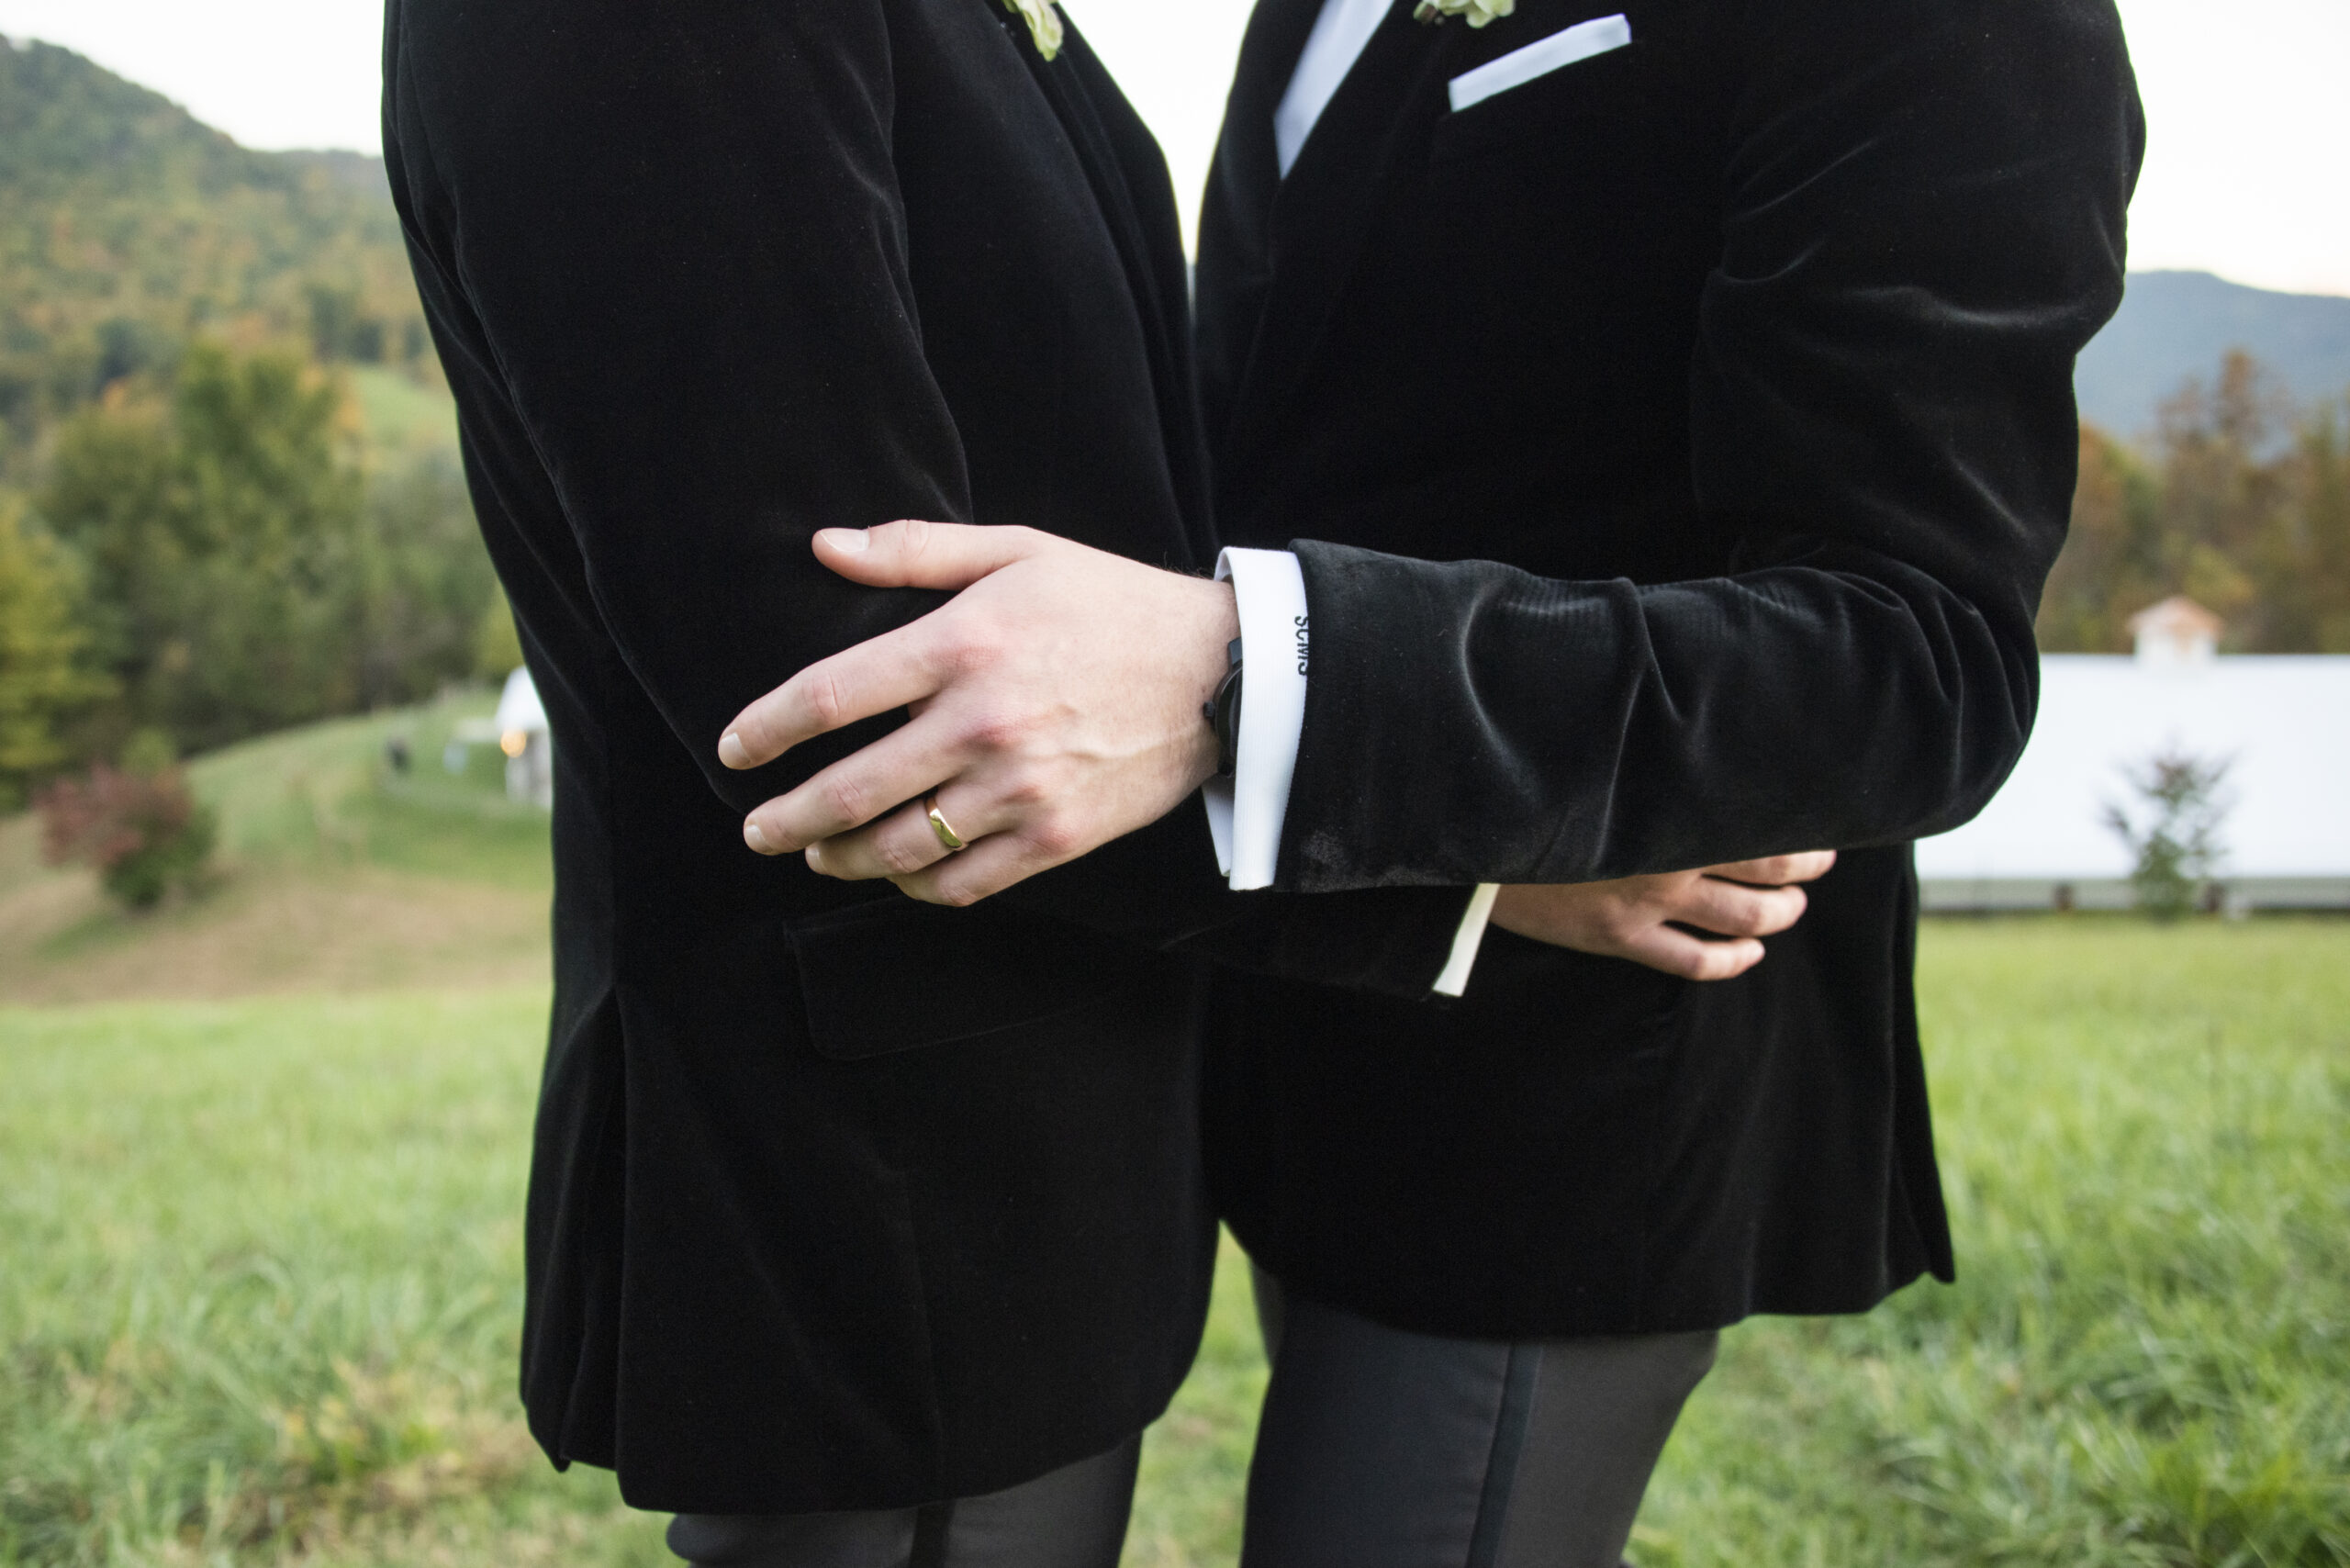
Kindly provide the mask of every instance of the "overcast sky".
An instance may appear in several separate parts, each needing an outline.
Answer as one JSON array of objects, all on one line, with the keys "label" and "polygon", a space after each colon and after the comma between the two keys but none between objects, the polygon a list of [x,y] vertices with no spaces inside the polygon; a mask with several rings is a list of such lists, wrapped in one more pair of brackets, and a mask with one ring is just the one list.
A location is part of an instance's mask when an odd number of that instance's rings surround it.
[{"label": "overcast sky", "polygon": [[[2350,295],[2350,0],[2121,0],[2151,128],[2148,162],[2132,217],[2132,267],[2202,269],[2262,287]],[[378,149],[375,116],[380,0],[0,0],[0,34],[62,42],[174,99],[250,146]],[[1066,0],[1069,7],[1164,142],[1186,208],[1196,205],[1248,0]]]}]

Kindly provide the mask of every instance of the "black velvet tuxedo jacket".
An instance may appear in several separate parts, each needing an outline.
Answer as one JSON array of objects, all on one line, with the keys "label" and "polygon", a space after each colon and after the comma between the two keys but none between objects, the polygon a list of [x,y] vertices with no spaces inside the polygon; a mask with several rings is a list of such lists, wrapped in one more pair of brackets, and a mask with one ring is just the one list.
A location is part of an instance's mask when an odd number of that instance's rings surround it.
[{"label": "black velvet tuxedo jacket", "polygon": [[[1208,1113],[1218,1200],[1250,1251],[1295,1290],[1427,1331],[1502,1336],[1693,1329],[1754,1313],[1856,1311],[1922,1271],[1951,1271],[1911,990],[1916,897],[1908,841],[1966,820],[1999,785],[2023,746],[2036,702],[2035,600],[2062,539],[2075,476],[2074,355],[2116,306],[2143,124],[2110,0],[1528,0],[1484,29],[1417,24],[1398,0],[1280,180],[1270,123],[1320,0],[1260,0],[1245,43],[1203,218],[1197,331],[1221,538],[1299,551],[1313,622],[1307,711],[1281,851],[1281,885],[1313,891],[1422,882],[1583,881],[1823,846],[1845,851],[1802,921],[1742,980],[1702,986],[1492,934],[1461,1003],[1444,1009],[1254,978],[1220,981]],[[1577,22],[1622,10],[1633,41],[1451,112],[1448,80]]]},{"label": "black velvet tuxedo jacket", "polygon": [[741,812],[877,734],[868,724],[749,775],[717,767],[715,741],[738,707],[812,660],[921,614],[938,596],[862,590],[815,566],[811,530],[907,517],[1027,523],[1179,568],[1210,560],[1180,242],[1159,153],[1077,36],[1049,65],[996,0],[715,0],[679,7],[592,0],[392,0],[386,34],[386,155],[419,283],[457,400],[474,497],[552,722],[555,767],[555,998],[530,1200],[523,1390],[532,1429],[554,1458],[614,1466],[639,1506],[736,1513],[887,1506],[998,1489],[1113,1445],[1157,1413],[1190,1362],[1210,1278],[1213,1233],[1197,1144],[1196,967],[1161,949],[1225,946],[1254,963],[1333,980],[1425,991],[1445,958],[1459,896],[1416,889],[1392,900],[1238,899],[1222,890],[1197,807],[1002,902],[949,913],[746,852]]}]

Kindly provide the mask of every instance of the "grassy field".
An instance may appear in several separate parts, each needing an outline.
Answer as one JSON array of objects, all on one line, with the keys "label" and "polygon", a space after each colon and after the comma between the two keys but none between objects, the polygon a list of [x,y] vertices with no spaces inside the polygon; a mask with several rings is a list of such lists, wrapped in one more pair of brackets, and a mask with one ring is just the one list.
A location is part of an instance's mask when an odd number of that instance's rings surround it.
[{"label": "grassy field", "polygon": [[[2350,1543],[2350,926],[2282,922],[2176,928],[2048,921],[1930,929],[1924,959],[1929,1035],[1963,1261],[1960,1286],[1918,1288],[1864,1321],[1753,1323],[1736,1331],[1673,1443],[1634,1543],[1642,1564],[2345,1564]],[[541,1014],[535,991],[106,1005],[0,1011],[0,1561],[24,1562],[658,1563],[657,1521],[627,1513],[600,1475],[548,1473],[519,1429],[511,1401],[520,1192]],[[1149,1441],[1131,1563],[1229,1563],[1252,1407],[1262,1380],[1238,1272],[1227,1269],[1201,1367]]]},{"label": "grassy field", "polygon": [[2145,925],[2054,919],[1927,928],[1920,973],[1926,1040],[1961,1264],[1956,1287],[1915,1287],[1864,1320],[1754,1323],[1736,1330],[1671,1449],[1634,1544],[1644,1565],[1809,1564],[2266,1565],[2350,1564],[2350,927],[2337,923]]},{"label": "grassy field", "polygon": [[[599,1473],[552,1473],[521,1431],[513,1399],[520,1195],[543,1010],[545,820],[503,801],[491,754],[453,777],[438,767],[450,727],[487,704],[480,696],[276,736],[199,762],[196,784],[223,814],[224,871],[211,891],[140,920],[106,911],[84,875],[40,868],[27,822],[0,823],[0,1565],[662,1564],[658,1520],[631,1513]],[[2178,926],[2084,917],[1930,926],[1921,972],[1928,1044],[1963,1274],[1957,1287],[1919,1286],[1865,1320],[1755,1323],[1735,1329],[1670,1449],[1633,1546],[1641,1568],[2350,1566],[2350,923],[2282,920]],[[1203,1356],[1173,1410],[1151,1430],[1127,1562],[1140,1568],[1230,1564],[1261,1368],[1241,1273],[1228,1255]],[[417,766],[398,775],[382,760],[389,734],[408,737]]]}]

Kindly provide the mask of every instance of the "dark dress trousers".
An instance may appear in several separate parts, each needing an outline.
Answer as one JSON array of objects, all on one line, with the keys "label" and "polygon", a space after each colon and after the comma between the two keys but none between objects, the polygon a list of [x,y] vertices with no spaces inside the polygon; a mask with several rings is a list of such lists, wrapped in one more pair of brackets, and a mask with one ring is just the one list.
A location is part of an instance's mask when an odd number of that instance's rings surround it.
[{"label": "dark dress trousers", "polygon": [[1323,980],[1424,991],[1444,961],[1460,896],[1326,901],[1225,893],[1196,807],[1002,902],[951,913],[748,853],[740,813],[879,733],[867,723],[749,775],[717,767],[715,742],[739,706],[818,657],[904,622],[940,599],[856,588],[816,566],[811,531],[910,517],[1030,524],[1178,568],[1210,559],[1181,255],[1163,161],[1078,37],[1049,64],[997,0],[713,0],[678,7],[598,0],[392,0],[386,34],[386,158],[421,292],[456,398],[475,503],[550,715],[555,762],[555,995],[530,1197],[522,1386],[532,1431],[554,1460],[613,1466],[635,1506],[726,1515],[895,1507],[1002,1490],[1116,1445],[1158,1412],[1191,1360],[1211,1271],[1213,1233],[1197,1144],[1197,960],[1167,950],[1228,946],[1255,963]]},{"label": "dark dress trousers", "polygon": [[[1221,537],[1300,554],[1313,623],[1306,717],[1281,849],[1280,885],[1312,891],[1429,882],[1575,882],[1824,846],[1845,852],[1799,924],[1742,980],[1705,985],[1491,934],[1463,1001],[1445,1008],[1254,978],[1219,983],[1207,1114],[1217,1196],[1251,1254],[1291,1289],[1410,1329],[1503,1338],[1699,1329],[1756,1312],[1850,1312],[1950,1261],[1911,990],[1916,896],[1908,840],[1962,823],[1997,790],[2026,740],[2036,698],[2034,604],[2063,536],[2075,475],[2074,355],[2117,305],[2143,121],[2110,0],[1527,0],[1483,29],[1418,24],[1397,0],[1281,180],[1270,125],[1319,0],[1261,0],[1246,39],[1203,219],[1197,337]],[[1621,9],[1633,41],[1451,111],[1449,80],[1563,28]]]}]

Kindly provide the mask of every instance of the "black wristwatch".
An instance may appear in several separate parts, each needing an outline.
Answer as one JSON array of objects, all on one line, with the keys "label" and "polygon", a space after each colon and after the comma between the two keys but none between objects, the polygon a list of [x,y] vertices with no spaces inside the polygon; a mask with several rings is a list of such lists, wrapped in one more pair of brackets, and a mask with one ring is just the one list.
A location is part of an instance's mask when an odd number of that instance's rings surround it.
[{"label": "black wristwatch", "polygon": [[1219,746],[1217,778],[1233,778],[1237,768],[1237,755],[1243,682],[1243,640],[1236,637],[1227,644],[1228,669],[1211,700],[1203,704],[1203,715],[1214,733]]}]

